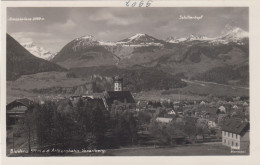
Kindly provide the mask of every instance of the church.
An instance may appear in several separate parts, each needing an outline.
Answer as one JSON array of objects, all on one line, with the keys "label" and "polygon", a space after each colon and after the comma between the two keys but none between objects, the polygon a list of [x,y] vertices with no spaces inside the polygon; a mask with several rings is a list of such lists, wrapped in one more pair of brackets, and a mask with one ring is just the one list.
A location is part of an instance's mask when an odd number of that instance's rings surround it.
[{"label": "church", "polygon": [[124,91],[123,88],[123,79],[118,76],[115,76],[113,80],[114,82],[114,91],[108,91],[104,92],[104,103],[107,110],[110,110],[114,101],[118,101],[122,103],[127,103],[135,105],[135,101],[130,91]]}]

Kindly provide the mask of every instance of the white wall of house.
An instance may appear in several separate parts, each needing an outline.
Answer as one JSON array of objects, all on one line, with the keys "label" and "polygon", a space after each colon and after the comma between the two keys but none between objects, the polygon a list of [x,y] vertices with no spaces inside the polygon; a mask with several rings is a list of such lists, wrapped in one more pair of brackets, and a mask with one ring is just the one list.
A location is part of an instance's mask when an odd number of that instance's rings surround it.
[{"label": "white wall of house", "polygon": [[172,120],[172,118],[171,118],[157,117],[156,120],[157,122],[164,123],[170,123]]},{"label": "white wall of house", "polygon": [[241,138],[239,134],[235,134],[230,132],[222,131],[222,144],[226,146],[233,147],[237,149],[240,149],[241,145]]}]

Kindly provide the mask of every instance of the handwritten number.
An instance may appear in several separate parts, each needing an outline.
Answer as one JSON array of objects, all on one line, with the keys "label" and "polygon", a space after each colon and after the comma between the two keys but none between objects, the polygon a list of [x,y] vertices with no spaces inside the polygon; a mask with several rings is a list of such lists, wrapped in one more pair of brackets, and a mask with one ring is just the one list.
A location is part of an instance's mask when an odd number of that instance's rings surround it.
[{"label": "handwritten number", "polygon": [[141,2],[140,0],[139,7],[140,7],[144,6],[143,5],[144,0],[143,2],[143,0]]},{"label": "handwritten number", "polygon": [[[136,1],[132,2],[134,3],[129,3],[132,1],[130,0],[126,1],[125,3],[127,7],[132,6],[130,7],[135,7],[137,4],[139,2],[139,6],[140,7],[142,7],[144,5],[145,1],[146,0],[141,0],[140,3],[139,1]],[[152,0],[148,0],[146,3],[146,7],[147,7],[151,6]]]},{"label": "handwritten number", "polygon": [[129,4],[131,0],[129,0],[126,2],[126,6],[129,6]]},{"label": "handwritten number", "polygon": [[146,3],[146,7],[149,7],[151,4],[152,0],[150,0]]}]

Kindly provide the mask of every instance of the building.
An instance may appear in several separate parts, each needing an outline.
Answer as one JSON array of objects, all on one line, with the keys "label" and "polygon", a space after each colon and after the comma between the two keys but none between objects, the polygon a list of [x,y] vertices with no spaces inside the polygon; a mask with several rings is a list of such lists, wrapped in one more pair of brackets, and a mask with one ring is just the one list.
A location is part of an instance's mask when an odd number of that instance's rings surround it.
[{"label": "building", "polygon": [[32,108],[34,104],[33,101],[30,100],[26,98],[22,99],[19,99],[15,100],[12,102],[6,105],[6,111],[7,125],[11,125],[16,124],[19,119],[23,117],[26,112],[31,108]]},{"label": "building", "polygon": [[217,119],[213,118],[207,118],[208,122],[208,127],[211,128],[216,128],[217,126],[216,122],[214,121]]},{"label": "building", "polygon": [[174,118],[168,117],[157,117],[156,120],[157,122],[162,123],[170,123],[173,119]]},{"label": "building", "polygon": [[226,108],[224,106],[220,106],[218,109],[218,112],[216,113],[226,113]]},{"label": "building", "polygon": [[115,76],[114,79],[114,91],[123,91],[123,79],[121,78],[118,77],[120,76]]},{"label": "building", "polygon": [[135,105],[136,104],[134,99],[130,91],[123,91],[123,83],[122,85],[123,79],[116,76],[114,79],[114,91],[108,91],[104,92],[104,96],[103,101],[105,106],[107,110],[111,109],[112,105],[115,102],[113,101],[118,101],[122,103]]},{"label": "building", "polygon": [[237,119],[230,119],[226,121],[222,127],[222,144],[226,146],[228,146],[234,149],[245,150],[249,149],[249,122],[245,122]]}]

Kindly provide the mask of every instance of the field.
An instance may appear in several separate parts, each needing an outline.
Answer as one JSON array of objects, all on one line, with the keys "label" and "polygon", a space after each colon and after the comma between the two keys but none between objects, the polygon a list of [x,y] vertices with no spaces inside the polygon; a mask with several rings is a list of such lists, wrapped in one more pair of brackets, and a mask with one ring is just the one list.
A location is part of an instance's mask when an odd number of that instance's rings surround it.
[{"label": "field", "polygon": [[146,148],[126,149],[110,150],[106,152],[106,155],[113,156],[185,156],[192,156],[211,155],[236,155],[239,153],[233,154],[231,153],[230,148],[221,145],[221,143],[209,143],[207,144],[199,144],[189,145],[179,146],[168,148]]},{"label": "field", "polygon": [[[208,96],[225,97],[249,96],[249,87],[239,87],[230,85],[226,85],[214,83],[198,81],[182,80],[187,83],[187,86],[182,88],[174,88],[167,90],[156,90],[144,91],[137,93],[132,93],[136,100],[160,100],[161,98],[175,100],[206,100]],[[8,103],[16,99],[26,97],[33,100],[38,97],[54,95],[49,92],[44,95],[44,92],[40,94],[32,91],[37,90],[42,91],[45,89],[55,90],[56,87],[60,87],[69,90],[69,88],[74,88],[80,86],[89,82],[91,80],[84,78],[73,78],[67,77],[66,72],[46,72],[30,75],[26,75],[22,77],[15,81],[7,81],[7,101]],[[65,93],[59,93],[64,96],[68,97],[73,94]]]},{"label": "field", "polygon": [[106,150],[105,153],[65,153],[42,153],[20,154],[14,154],[16,155],[11,154],[8,156],[63,156],[204,156],[231,155],[248,155],[248,152],[241,153],[237,152],[238,153],[232,153],[230,148],[224,146],[219,142],[215,143],[210,143],[198,144],[186,145],[171,147],[134,147],[126,148],[114,149]]},{"label": "field", "polygon": [[249,95],[249,88],[247,87],[243,87],[228,85],[213,83],[209,82],[195,81],[197,80],[192,81],[186,80],[181,80],[187,83],[187,86],[183,88],[179,88],[166,91],[162,92],[163,95],[181,94],[192,95],[206,96],[211,95],[211,96],[224,97],[222,96],[229,97],[244,96],[248,97]]}]

